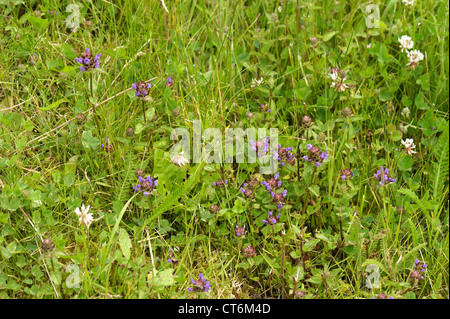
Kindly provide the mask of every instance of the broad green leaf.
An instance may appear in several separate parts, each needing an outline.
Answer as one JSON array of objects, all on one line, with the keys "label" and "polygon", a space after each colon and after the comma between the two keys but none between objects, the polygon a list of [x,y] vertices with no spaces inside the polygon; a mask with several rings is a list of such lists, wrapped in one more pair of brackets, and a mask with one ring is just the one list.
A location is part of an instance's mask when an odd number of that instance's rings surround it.
[{"label": "broad green leaf", "polygon": [[404,155],[404,156],[400,158],[397,164],[398,168],[403,171],[411,168],[413,164],[413,159],[412,157],[408,155]]},{"label": "broad green leaf", "polygon": [[44,111],[53,109],[57,107],[62,103],[67,102],[69,102],[69,100],[65,98],[61,99],[47,106],[42,108],[38,108],[39,110]]},{"label": "broad green leaf", "polygon": [[124,256],[127,260],[129,260],[131,256],[131,246],[132,246],[130,238],[126,230],[122,228],[119,229],[119,234],[118,239],[120,248]]}]

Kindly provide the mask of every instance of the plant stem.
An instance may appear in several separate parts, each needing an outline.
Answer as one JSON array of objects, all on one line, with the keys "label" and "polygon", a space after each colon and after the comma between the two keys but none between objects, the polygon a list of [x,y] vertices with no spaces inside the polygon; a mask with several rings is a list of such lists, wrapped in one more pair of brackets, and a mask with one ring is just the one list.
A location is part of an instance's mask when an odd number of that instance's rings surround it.
[{"label": "plant stem", "polygon": [[145,123],[147,123],[145,111],[145,102],[143,98],[142,100],[142,105],[144,120]]},{"label": "plant stem", "polygon": [[282,238],[282,295],[282,299],[285,292],[285,279],[284,275],[285,255],[285,233],[283,229]]}]

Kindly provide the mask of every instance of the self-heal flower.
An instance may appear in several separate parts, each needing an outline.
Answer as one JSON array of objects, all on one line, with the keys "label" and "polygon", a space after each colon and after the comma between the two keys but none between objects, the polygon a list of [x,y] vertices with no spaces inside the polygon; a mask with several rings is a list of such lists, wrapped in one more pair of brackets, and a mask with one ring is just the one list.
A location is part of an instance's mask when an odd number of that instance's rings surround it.
[{"label": "self-heal flower", "polygon": [[110,152],[113,150],[113,145],[109,140],[108,138],[105,138],[105,144],[102,143],[101,146],[105,151]]},{"label": "self-heal flower", "polygon": [[266,225],[268,224],[275,225],[278,221],[281,215],[280,212],[276,217],[271,213],[273,212],[269,211],[267,220],[262,220],[262,222]]},{"label": "self-heal flower", "polygon": [[256,155],[257,157],[266,155],[269,148],[269,141],[270,137],[266,137],[265,139],[258,141],[249,140],[249,142],[253,151],[256,151]]},{"label": "self-heal flower", "polygon": [[172,87],[173,85],[174,84],[172,79],[170,78],[172,77],[168,77],[167,82],[165,84],[166,87]]},{"label": "self-heal flower", "polygon": [[410,37],[406,35],[403,35],[402,37],[398,39],[398,40],[400,44],[401,52],[407,51],[412,49],[414,44]]},{"label": "self-heal flower", "polygon": [[272,198],[273,198],[273,203],[274,203],[278,206],[276,207],[280,209],[283,207],[286,195],[287,195],[287,191],[286,189],[279,193],[275,193],[271,191],[270,193]]},{"label": "self-heal flower", "polygon": [[186,289],[189,291],[196,292],[206,292],[210,290],[211,286],[209,282],[204,277],[202,273],[200,273],[198,278],[200,278],[197,280],[193,280],[195,279],[191,278],[190,281],[193,286]]},{"label": "self-heal flower", "polygon": [[79,58],[75,58],[74,61],[79,63],[80,65],[81,63],[80,69],[82,72],[87,71],[91,70],[89,69],[99,68],[100,59],[101,55],[100,53],[95,56],[91,53],[89,48],[86,48],[84,53]]},{"label": "self-heal flower", "polygon": [[276,152],[275,150],[273,155],[275,159],[277,159],[281,166],[285,166],[285,162],[291,165],[295,165],[295,154],[292,154],[291,152],[293,148],[292,147],[282,148],[280,144],[278,144],[278,149]]},{"label": "self-heal flower", "polygon": [[144,196],[148,197],[152,191],[156,188],[158,184],[158,180],[150,177],[149,175],[145,178],[141,177],[143,176],[138,176],[139,183],[135,186],[132,188],[136,191],[142,191],[144,195]]},{"label": "self-heal flower", "polygon": [[250,245],[248,246],[247,247],[243,249],[243,253],[244,257],[248,258],[252,258],[256,255],[256,251],[254,247]]},{"label": "self-heal flower", "polygon": [[[247,198],[252,198],[254,195],[253,191],[248,185],[248,183],[244,183],[240,188],[240,192]],[[248,187],[248,188],[246,190],[245,186],[246,187]]]},{"label": "self-heal flower", "polygon": [[144,81],[140,81],[140,82],[132,84],[132,88],[136,91],[135,95],[142,98],[146,97],[149,93],[149,89],[151,88],[151,84]]},{"label": "self-heal flower", "polygon": [[82,204],[81,209],[77,207],[75,210],[75,212],[79,218],[79,222],[80,226],[82,222],[84,224],[88,227],[90,226],[90,224],[94,221],[92,213],[88,213],[90,208],[90,206],[89,204],[86,208],[84,204]]},{"label": "self-heal flower", "polygon": [[310,162],[314,162],[316,163],[316,167],[320,167],[324,160],[328,158],[328,151],[326,151],[322,152],[320,148],[313,146],[310,144],[307,145],[309,152],[309,156],[305,156],[303,157],[306,161]]},{"label": "self-heal flower", "polygon": [[223,181],[220,179],[216,182],[211,183],[214,184],[212,185],[218,188],[222,188],[226,185],[227,185],[228,180]]},{"label": "self-heal flower", "polygon": [[242,237],[241,238],[245,236],[246,231],[245,230],[245,224],[244,226],[240,226],[236,225],[235,231],[235,235],[238,237]]},{"label": "self-heal flower", "polygon": [[353,175],[353,174],[351,170],[347,169],[343,169],[341,172],[341,176],[342,180],[349,179],[354,176]]},{"label": "self-heal flower", "polygon": [[388,168],[384,169],[383,168],[381,165],[380,168],[374,176],[378,181],[379,179],[379,186],[382,186],[387,184],[396,182],[396,179],[393,179],[389,174],[389,170]]}]

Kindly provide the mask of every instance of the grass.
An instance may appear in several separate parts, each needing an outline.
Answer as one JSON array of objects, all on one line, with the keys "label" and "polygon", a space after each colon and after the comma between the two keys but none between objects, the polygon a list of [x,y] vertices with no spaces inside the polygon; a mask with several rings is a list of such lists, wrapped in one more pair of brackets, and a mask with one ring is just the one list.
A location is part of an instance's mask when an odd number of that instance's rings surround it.
[{"label": "grass", "polygon": [[[396,299],[440,299],[449,297],[448,158],[448,64],[448,2],[418,0],[410,7],[401,1],[375,2],[371,12],[362,1],[125,1],[0,1],[0,207],[0,298],[295,298],[302,299],[392,297]],[[228,128],[276,128],[281,148],[292,147],[293,162],[279,167],[280,192],[286,190],[281,210],[261,182],[270,180],[274,175],[259,174],[259,163],[190,163],[178,167],[171,162],[172,130],[183,127],[192,134],[196,121],[200,121],[203,135],[208,128],[218,128],[223,135]],[[400,50],[398,38],[407,34],[424,56],[415,68],[407,67],[408,55]],[[76,59],[87,49],[101,54],[100,67],[82,73]],[[158,180],[158,185],[147,197],[131,188],[138,183],[137,169]],[[80,26],[72,32],[66,23],[68,4],[79,6]],[[303,159],[310,154],[308,143],[329,154],[320,167]],[[345,71],[346,88],[342,92],[331,86],[331,67]],[[79,222],[74,209],[88,204],[95,220],[87,227]],[[136,96],[132,84],[143,80],[152,84],[146,100]],[[381,165],[396,181],[380,187],[374,175]],[[202,273],[212,287],[206,292],[188,291],[203,288],[198,276]],[[252,196],[244,195],[239,189],[256,178]],[[367,21],[379,8],[379,27],[368,27]],[[416,153],[409,154],[401,142],[413,138]],[[416,261],[427,266],[422,279],[414,270]],[[265,225],[269,211],[280,218],[275,225]],[[235,228],[245,226],[245,236],[236,236]],[[223,187],[212,186],[218,180],[228,181]],[[341,176],[346,168],[352,173],[344,180]],[[211,141],[204,136],[202,148]]]}]

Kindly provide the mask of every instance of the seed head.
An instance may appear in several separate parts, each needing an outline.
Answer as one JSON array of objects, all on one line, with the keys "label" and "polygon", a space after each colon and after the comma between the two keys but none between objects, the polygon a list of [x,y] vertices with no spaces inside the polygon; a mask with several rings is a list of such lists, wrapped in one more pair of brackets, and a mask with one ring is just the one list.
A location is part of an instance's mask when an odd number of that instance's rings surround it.
[{"label": "seed head", "polygon": [[130,127],[126,130],[126,133],[127,137],[133,137],[134,135],[134,129]]},{"label": "seed head", "polygon": [[209,210],[211,214],[215,214],[219,212],[220,211],[220,207],[216,204],[214,204],[210,206],[209,209]]},{"label": "seed head", "polygon": [[81,125],[82,124],[85,122],[86,118],[84,114],[83,113],[79,113],[76,117],[77,124]]},{"label": "seed head", "polygon": [[146,174],[145,173],[144,170],[140,169],[138,169],[135,171],[135,175],[137,178],[142,177]]},{"label": "seed head", "polygon": [[353,112],[349,107],[345,107],[341,112],[342,117],[347,118],[351,117],[352,115],[353,117]]},{"label": "seed head", "polygon": [[310,128],[313,124],[313,122],[310,116],[306,115],[302,117],[301,124],[304,129]]},{"label": "seed head", "polygon": [[248,258],[252,258],[256,255],[256,251],[254,247],[250,245],[248,246],[247,247],[243,249],[243,253],[244,257]]},{"label": "seed head", "polygon": [[51,239],[45,239],[42,241],[42,245],[41,247],[44,252],[51,252],[55,247],[55,245]]}]

